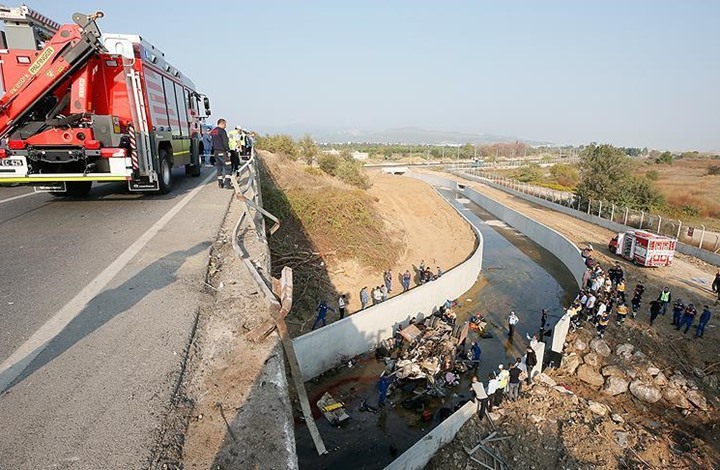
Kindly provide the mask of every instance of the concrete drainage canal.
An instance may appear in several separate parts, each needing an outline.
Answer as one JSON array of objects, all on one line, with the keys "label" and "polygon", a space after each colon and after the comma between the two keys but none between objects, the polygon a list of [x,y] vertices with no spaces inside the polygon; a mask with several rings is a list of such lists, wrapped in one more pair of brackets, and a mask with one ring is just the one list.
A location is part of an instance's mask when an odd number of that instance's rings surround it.
[{"label": "concrete drainage canal", "polygon": [[[352,359],[306,383],[307,390],[320,433],[328,450],[326,455],[318,456],[309,433],[299,414],[295,416],[295,431],[300,468],[312,469],[383,468],[418,441],[471,398],[470,381],[473,370],[459,375],[459,383],[454,386],[428,386],[428,380],[395,380],[384,406],[379,406],[378,379],[398,355],[395,350],[390,357],[379,358],[372,352]],[[478,228],[484,240],[483,271],[474,286],[459,298],[454,310],[459,325],[473,315],[481,314],[486,324],[483,333],[471,328],[466,343],[467,350],[476,339],[482,348],[481,364],[476,372],[481,380],[486,382],[488,373],[522,355],[528,343],[526,336],[538,333],[542,307],[551,310],[550,326],[555,323],[575,293],[577,286],[572,274],[555,256],[451,189],[442,187],[437,190],[472,223]],[[326,393],[343,403],[349,418],[338,425],[331,424],[314,404]],[[508,340],[506,320],[510,310],[515,310],[521,319],[512,341]]]}]

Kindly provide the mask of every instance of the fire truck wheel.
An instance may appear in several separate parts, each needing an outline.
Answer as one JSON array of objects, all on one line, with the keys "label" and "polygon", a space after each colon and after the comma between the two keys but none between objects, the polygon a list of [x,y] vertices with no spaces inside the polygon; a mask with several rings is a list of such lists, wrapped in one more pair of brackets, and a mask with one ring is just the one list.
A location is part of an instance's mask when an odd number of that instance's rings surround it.
[{"label": "fire truck wheel", "polygon": [[166,150],[161,149],[159,153],[159,170],[158,174],[159,180],[159,192],[162,194],[166,194],[170,192],[172,188],[173,179],[172,178],[172,165],[169,158]]},{"label": "fire truck wheel", "polygon": [[199,177],[201,174],[201,169],[200,165],[186,164],[185,167],[185,174],[188,176],[195,177]]}]

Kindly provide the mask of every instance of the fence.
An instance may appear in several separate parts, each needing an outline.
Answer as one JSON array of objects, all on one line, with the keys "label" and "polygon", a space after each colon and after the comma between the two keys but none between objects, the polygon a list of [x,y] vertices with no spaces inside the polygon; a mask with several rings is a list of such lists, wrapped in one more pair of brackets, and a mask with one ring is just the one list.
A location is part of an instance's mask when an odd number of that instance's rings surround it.
[{"label": "fence", "polygon": [[579,198],[572,193],[553,190],[524,183],[492,173],[480,171],[476,169],[465,169],[466,172],[508,188],[527,194],[616,223],[650,232],[675,238],[688,245],[716,253],[720,252],[720,234],[707,230],[703,224],[698,229],[679,219],[673,219],[649,212],[614,205],[604,201]]}]

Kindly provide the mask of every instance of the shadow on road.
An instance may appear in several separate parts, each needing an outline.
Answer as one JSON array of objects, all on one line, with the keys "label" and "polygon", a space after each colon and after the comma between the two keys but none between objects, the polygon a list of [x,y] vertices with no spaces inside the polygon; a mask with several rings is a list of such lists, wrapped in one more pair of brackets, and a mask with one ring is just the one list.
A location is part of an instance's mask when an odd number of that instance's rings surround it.
[{"label": "shadow on road", "polygon": [[[49,341],[45,347],[10,385],[6,390],[11,389],[60,356],[76,344],[119,315],[129,310],[154,291],[163,289],[178,280],[176,274],[186,259],[207,249],[211,242],[202,242],[184,251],[175,251],[157,260],[139,272],[119,286],[102,292],[91,300],[85,307],[62,331]],[[12,367],[4,373],[12,373]]]}]

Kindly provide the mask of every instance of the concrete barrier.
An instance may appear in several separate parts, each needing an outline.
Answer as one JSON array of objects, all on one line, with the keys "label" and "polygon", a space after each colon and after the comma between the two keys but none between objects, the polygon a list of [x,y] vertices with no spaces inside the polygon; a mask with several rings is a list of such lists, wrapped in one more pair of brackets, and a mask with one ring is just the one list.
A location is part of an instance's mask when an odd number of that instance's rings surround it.
[{"label": "concrete barrier", "polygon": [[[615,222],[565,206],[497,184],[487,179],[468,174],[464,172],[455,172],[457,175],[472,181],[476,181],[491,187],[555,211],[569,215],[573,217],[605,228],[614,232],[624,232],[628,230],[637,230],[637,228],[628,226]],[[676,251],[691,256],[695,257],[715,266],[720,267],[720,255],[711,251],[688,245],[678,241],[676,247]]]},{"label": "concrete barrier", "polygon": [[[448,299],[456,299],[472,287],[478,278],[482,267],[483,246],[482,235],[469,223],[476,234],[477,240],[475,249],[469,258],[458,266],[449,270],[436,280],[414,288],[409,291],[317,330],[308,333],[294,339],[293,344],[303,376],[303,380],[307,381],[351,358],[373,349],[381,340],[392,337],[398,324],[407,325],[412,316],[421,319],[428,316]],[[464,214],[457,212],[464,218]]]},{"label": "concrete barrier", "polygon": [[471,400],[445,420],[424,437],[386,467],[385,470],[414,470],[423,468],[441,447],[452,441],[459,430],[477,411],[477,406],[476,402]]}]

